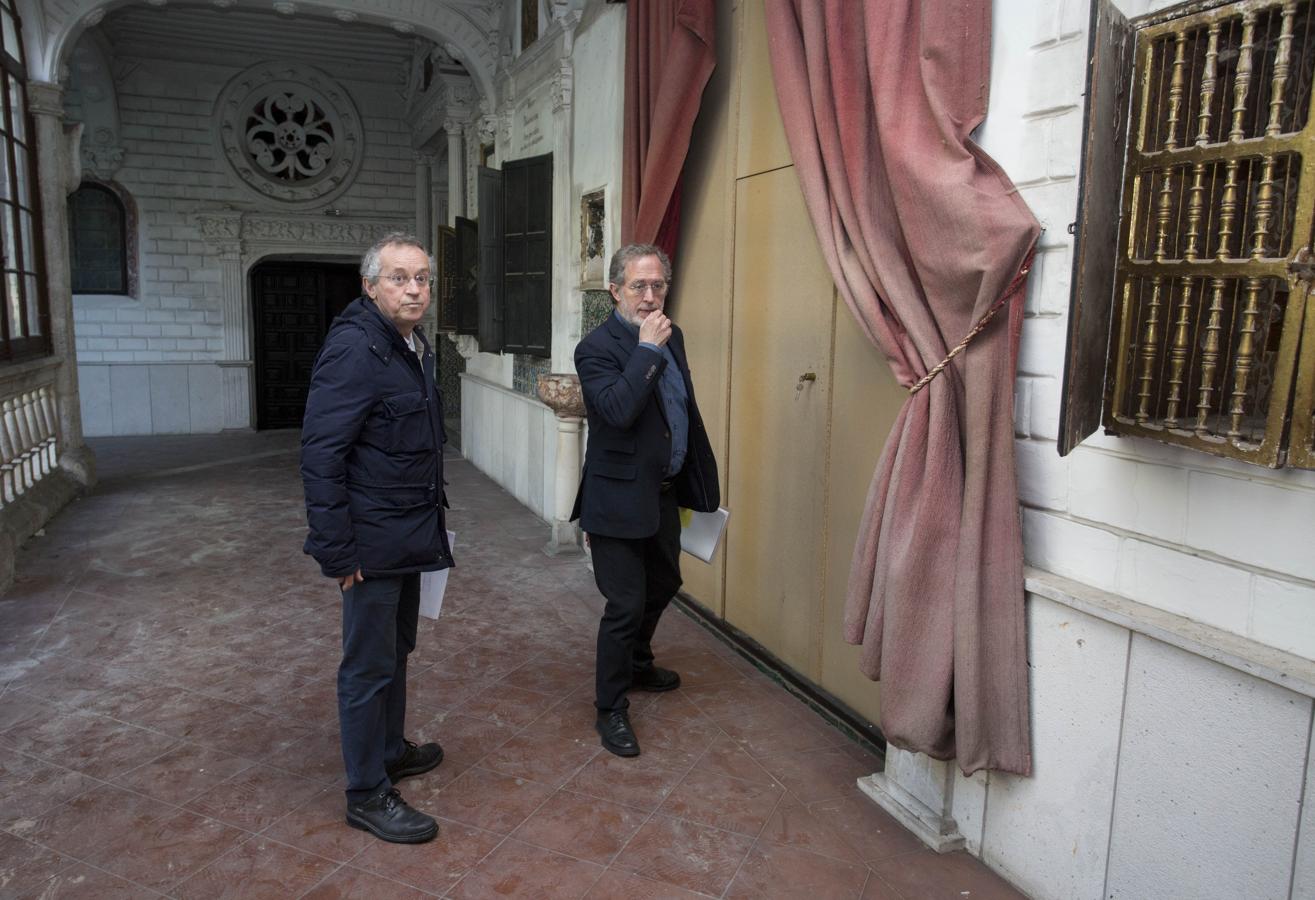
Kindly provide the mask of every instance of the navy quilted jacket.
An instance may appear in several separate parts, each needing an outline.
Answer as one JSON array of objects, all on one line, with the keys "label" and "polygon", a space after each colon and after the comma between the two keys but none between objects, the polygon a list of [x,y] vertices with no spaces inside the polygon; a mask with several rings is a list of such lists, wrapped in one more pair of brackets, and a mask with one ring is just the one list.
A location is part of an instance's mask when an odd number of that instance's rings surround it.
[{"label": "navy quilted jacket", "polygon": [[354,300],[333,323],[315,364],[302,427],[301,468],[309,529],[304,550],[318,561],[325,576],[340,577],[361,570],[366,578],[444,569],[453,565],[444,522],[442,446],[445,441],[441,401],[434,379],[434,354],[418,328],[415,334],[423,349],[423,362],[408,346],[395,327],[367,297]]}]

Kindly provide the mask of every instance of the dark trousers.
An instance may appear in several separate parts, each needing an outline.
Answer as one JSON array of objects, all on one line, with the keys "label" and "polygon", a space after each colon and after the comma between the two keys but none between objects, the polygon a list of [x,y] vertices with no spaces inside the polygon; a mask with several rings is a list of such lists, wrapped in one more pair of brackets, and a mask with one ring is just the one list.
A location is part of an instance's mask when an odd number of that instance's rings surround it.
[{"label": "dark trousers", "polygon": [[654,660],[651,641],[661,615],[682,583],[679,566],[681,528],[677,503],[673,492],[664,492],[660,499],[660,524],[657,534],[644,539],[624,539],[591,534],[590,541],[596,583],[606,602],[597,637],[596,688],[596,707],[601,713],[628,708],[629,702],[625,695],[634,673],[651,667]]},{"label": "dark trousers", "polygon": [[343,592],[343,657],[338,673],[338,699],[342,750],[347,776],[347,802],[359,802],[391,786],[384,767],[404,754],[403,732],[406,706],[407,657],[416,645],[420,584],[419,573],[395,577],[370,578]]}]

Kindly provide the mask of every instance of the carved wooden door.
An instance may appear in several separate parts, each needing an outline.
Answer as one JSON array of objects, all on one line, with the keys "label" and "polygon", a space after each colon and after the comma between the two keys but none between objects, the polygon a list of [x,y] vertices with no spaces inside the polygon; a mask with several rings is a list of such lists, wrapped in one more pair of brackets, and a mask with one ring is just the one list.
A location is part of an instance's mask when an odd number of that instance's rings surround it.
[{"label": "carved wooden door", "polygon": [[358,276],[353,266],[333,264],[291,262],[262,264],[253,269],[251,279],[255,333],[255,377],[257,397],[257,429],[300,427],[315,359],[333,317],[360,293]]}]

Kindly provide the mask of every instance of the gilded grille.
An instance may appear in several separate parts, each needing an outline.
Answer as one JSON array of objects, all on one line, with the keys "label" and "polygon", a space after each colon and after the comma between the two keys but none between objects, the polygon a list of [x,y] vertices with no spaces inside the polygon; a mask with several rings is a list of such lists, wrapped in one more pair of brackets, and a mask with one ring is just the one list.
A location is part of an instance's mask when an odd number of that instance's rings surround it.
[{"label": "gilded grille", "polygon": [[[1315,138],[1310,111],[1315,60],[1315,6],[1308,0],[1245,0],[1145,28],[1138,33],[1130,149],[1124,184],[1124,227],[1118,271],[1119,318],[1111,342],[1111,386],[1105,426],[1116,434],[1139,434],[1273,467],[1285,463],[1289,405],[1298,379],[1294,379],[1309,285],[1307,259],[1315,207]],[[1292,464],[1311,465],[1302,461],[1298,426],[1292,430]],[[1308,339],[1303,371],[1315,365]]]}]

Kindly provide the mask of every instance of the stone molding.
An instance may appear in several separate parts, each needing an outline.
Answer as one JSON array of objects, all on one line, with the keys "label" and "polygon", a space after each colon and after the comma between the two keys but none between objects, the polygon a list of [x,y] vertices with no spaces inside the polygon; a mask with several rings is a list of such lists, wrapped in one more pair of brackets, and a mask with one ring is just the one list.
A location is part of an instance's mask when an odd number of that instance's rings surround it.
[{"label": "stone molding", "polygon": [[203,237],[222,252],[224,243],[237,242],[247,252],[258,251],[263,255],[290,250],[329,250],[336,252],[347,250],[356,256],[386,232],[407,229],[411,224],[401,220],[363,219],[338,217],[285,215],[231,211],[198,212],[196,219]]}]

